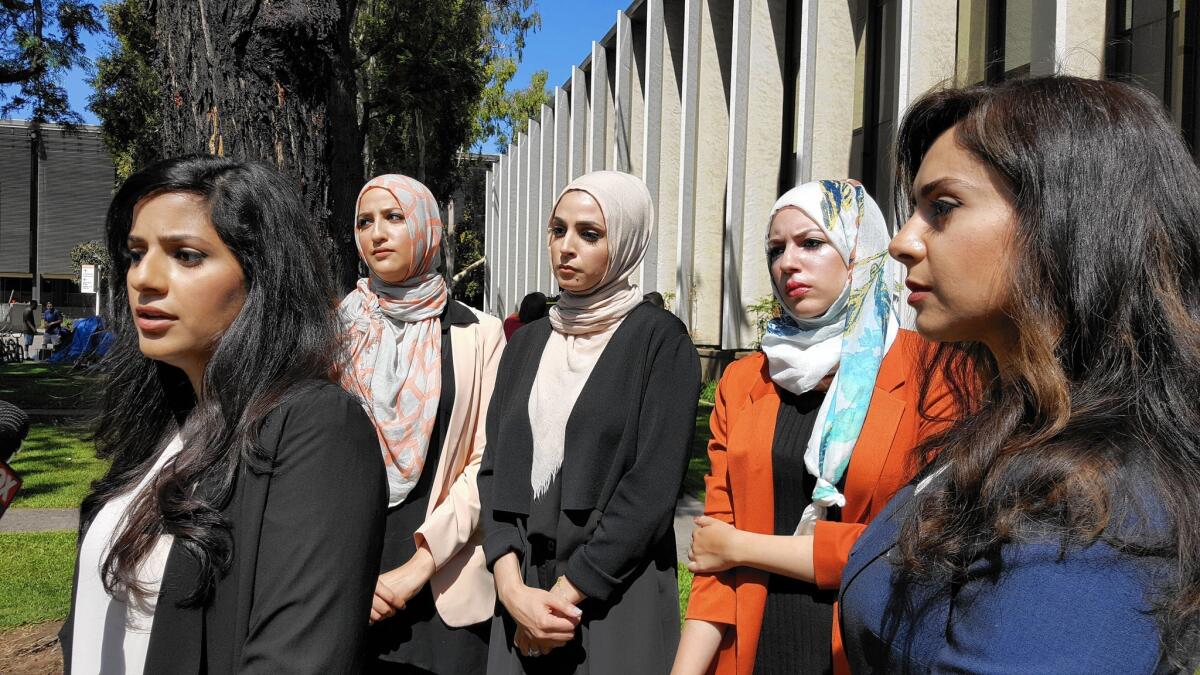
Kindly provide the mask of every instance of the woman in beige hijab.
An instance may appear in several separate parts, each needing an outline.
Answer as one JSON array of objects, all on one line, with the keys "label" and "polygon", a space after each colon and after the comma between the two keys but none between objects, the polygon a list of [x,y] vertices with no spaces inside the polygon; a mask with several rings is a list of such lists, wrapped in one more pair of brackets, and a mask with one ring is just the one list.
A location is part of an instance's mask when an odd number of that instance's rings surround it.
[{"label": "woman in beige hijab", "polygon": [[653,206],[645,183],[631,175],[601,170],[576,179],[561,193],[548,223],[549,257],[563,295],[547,319],[536,321],[515,334],[502,359],[487,424],[488,447],[478,478],[488,566],[493,568],[500,608],[492,627],[488,673],[494,675],[533,673],[667,673],[678,639],[679,628],[673,512],[687,462],[700,383],[699,358],[681,321],[646,301],[630,277],[642,259],[653,232]]}]

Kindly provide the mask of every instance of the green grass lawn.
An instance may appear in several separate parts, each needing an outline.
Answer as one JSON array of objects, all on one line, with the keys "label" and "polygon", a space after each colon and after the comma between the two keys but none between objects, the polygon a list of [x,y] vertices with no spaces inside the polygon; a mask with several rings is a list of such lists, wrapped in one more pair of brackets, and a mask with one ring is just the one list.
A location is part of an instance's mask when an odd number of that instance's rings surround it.
[{"label": "green grass lawn", "polygon": [[60,620],[68,614],[72,577],[74,567],[76,534],[72,532],[46,532],[42,533],[0,533],[0,600],[0,629],[51,620]]},{"label": "green grass lawn", "polygon": [[684,492],[702,501],[705,497],[705,489],[704,478],[709,471],[710,465],[707,453],[707,446],[711,436],[709,421],[713,405],[705,403],[702,399],[698,408],[695,423],[695,433],[692,445],[688,468],[684,478]]},{"label": "green grass lawn", "polygon": [[32,363],[8,364],[0,367],[0,398],[24,409],[64,409],[97,407],[99,394],[102,387],[101,376],[81,371],[72,373],[70,366],[38,362]]},{"label": "green grass lawn", "polygon": [[96,459],[88,425],[84,421],[72,420],[52,423],[36,421],[17,455],[9,463],[22,479],[23,484],[11,508],[77,508],[89,489],[91,482],[99,478],[107,468],[106,462]]},{"label": "green grass lawn", "polygon": [[681,624],[685,615],[692,584],[693,575],[686,567],[683,563],[678,563],[678,570],[679,604],[680,610]]}]

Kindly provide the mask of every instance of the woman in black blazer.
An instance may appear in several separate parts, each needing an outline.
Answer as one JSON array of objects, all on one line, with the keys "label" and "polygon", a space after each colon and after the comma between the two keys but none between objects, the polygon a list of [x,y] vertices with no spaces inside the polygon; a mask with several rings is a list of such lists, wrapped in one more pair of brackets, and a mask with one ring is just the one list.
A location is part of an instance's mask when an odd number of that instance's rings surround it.
[{"label": "woman in black blazer", "polygon": [[628,281],[652,232],[652,205],[645,184],[629,174],[597,172],[575,179],[560,196],[548,226],[549,250],[563,296],[548,317],[517,330],[502,358],[487,423],[487,446],[478,478],[486,560],[494,572],[500,605],[490,640],[488,673],[667,673],[679,635],[676,554],[672,525],[675,502],[686,466],[700,384],[698,355],[681,321],[643,300],[641,291]]},{"label": "woman in black blazer", "polygon": [[269,167],[212,157],[168,159],[128,178],[107,212],[107,234],[117,311],[109,380],[97,435],[98,452],[113,462],[81,508],[80,549],[70,614],[61,633],[67,672],[322,673],[359,671],[380,550],[385,486],[374,429],[359,404],[330,381],[337,344],[332,285],[316,234],[291,184]]}]

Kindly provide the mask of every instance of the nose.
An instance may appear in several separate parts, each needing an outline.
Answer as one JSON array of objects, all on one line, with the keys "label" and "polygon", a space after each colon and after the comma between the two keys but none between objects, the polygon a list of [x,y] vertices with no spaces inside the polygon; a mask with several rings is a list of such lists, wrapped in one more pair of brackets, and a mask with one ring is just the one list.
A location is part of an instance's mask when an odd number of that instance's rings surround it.
[{"label": "nose", "polygon": [[570,259],[576,256],[577,236],[573,228],[569,228],[564,236],[560,238],[558,246],[561,259]]},{"label": "nose", "polygon": [[778,262],[779,269],[782,274],[787,275],[800,271],[802,268],[802,261],[801,248],[793,242],[789,241],[785,247],[784,251],[779,255]]},{"label": "nose", "polygon": [[140,295],[147,296],[165,295],[167,290],[167,276],[165,268],[165,256],[152,250],[146,252],[136,264],[131,264],[126,275],[128,288]]},{"label": "nose", "polygon": [[371,242],[375,247],[387,241],[388,236],[384,228],[382,214],[377,214],[376,218],[373,221],[370,231]]},{"label": "nose", "polygon": [[924,259],[926,251],[922,235],[924,227],[921,222],[918,214],[913,214],[892,239],[888,246],[889,255],[910,269]]}]

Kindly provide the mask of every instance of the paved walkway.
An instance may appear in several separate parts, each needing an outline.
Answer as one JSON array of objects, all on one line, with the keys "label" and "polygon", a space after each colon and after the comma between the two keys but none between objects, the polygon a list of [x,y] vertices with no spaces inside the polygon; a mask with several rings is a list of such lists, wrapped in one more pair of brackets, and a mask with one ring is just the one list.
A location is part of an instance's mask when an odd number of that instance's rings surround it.
[{"label": "paved walkway", "polygon": [[674,521],[677,553],[677,559],[681,562],[687,562],[687,554],[691,541],[691,534],[694,528],[693,518],[703,514],[703,503],[690,495],[684,495],[677,504]]},{"label": "paved walkway", "polygon": [[51,509],[9,508],[0,519],[0,532],[26,532],[76,530],[78,526],[78,509]]}]

